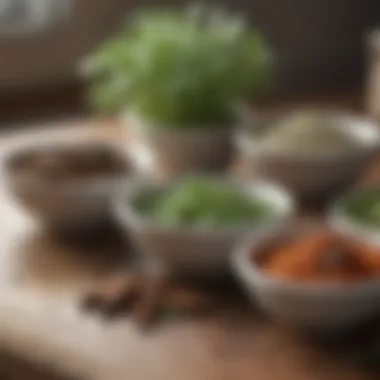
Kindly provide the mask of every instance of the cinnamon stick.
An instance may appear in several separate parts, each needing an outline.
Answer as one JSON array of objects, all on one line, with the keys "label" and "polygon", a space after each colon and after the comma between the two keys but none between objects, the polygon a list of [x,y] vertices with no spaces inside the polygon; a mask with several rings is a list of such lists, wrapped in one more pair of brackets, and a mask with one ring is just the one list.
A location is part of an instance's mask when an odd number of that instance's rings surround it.
[{"label": "cinnamon stick", "polygon": [[123,273],[112,278],[108,281],[102,284],[92,293],[85,297],[82,303],[82,308],[86,311],[93,312],[97,312],[105,315],[109,315],[118,311],[123,307],[126,308],[130,307],[133,302],[136,298],[138,288],[140,283],[140,279],[139,276]]}]

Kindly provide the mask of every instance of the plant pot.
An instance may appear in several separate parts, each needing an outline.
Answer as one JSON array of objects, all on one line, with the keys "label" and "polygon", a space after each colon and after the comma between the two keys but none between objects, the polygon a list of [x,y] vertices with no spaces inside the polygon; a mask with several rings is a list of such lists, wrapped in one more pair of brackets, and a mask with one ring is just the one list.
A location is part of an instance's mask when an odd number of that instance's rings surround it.
[{"label": "plant pot", "polygon": [[215,127],[174,129],[155,128],[151,126],[145,125],[132,118],[125,118],[124,123],[130,144],[130,152],[132,160],[145,171],[149,171],[153,173],[163,173],[166,175],[173,176],[185,173],[211,172],[215,173],[223,171],[227,169],[231,163],[234,155],[233,138],[233,128],[221,128]]}]

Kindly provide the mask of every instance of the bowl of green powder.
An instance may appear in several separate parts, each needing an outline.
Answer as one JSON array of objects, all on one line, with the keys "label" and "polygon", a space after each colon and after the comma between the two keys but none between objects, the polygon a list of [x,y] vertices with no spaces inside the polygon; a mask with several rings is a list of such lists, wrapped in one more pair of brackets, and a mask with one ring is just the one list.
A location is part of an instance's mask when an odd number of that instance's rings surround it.
[{"label": "bowl of green powder", "polygon": [[251,170],[256,174],[271,178],[276,181],[283,184],[298,196],[303,197],[318,197],[325,194],[335,194],[345,189],[358,179],[363,170],[380,147],[380,130],[377,124],[372,120],[359,116],[352,115],[344,112],[316,110],[297,112],[282,117],[257,122],[258,128],[247,128],[240,132],[236,139],[239,150],[245,157]]},{"label": "bowl of green powder", "polygon": [[280,224],[292,214],[294,205],[290,195],[282,188],[274,184],[257,180],[249,183],[243,183],[222,178],[188,177],[170,183],[144,182],[121,189],[114,202],[114,211],[121,226],[131,235],[137,246],[138,251],[145,255],[153,255],[161,260],[173,274],[205,275],[226,273],[228,269],[229,257],[237,241],[248,231],[265,229]]}]

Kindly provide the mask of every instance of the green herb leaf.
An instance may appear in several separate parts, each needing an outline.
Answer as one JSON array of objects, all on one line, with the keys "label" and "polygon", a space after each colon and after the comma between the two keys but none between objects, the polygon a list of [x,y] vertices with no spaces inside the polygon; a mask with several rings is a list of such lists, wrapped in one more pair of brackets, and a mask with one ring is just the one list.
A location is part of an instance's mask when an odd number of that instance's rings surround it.
[{"label": "green herb leaf", "polygon": [[207,9],[203,7],[193,7],[184,12],[165,10],[144,12],[136,15],[135,22],[123,30],[114,38],[103,45],[82,63],[81,71],[93,84],[89,91],[95,107],[103,111],[118,112],[130,107],[138,111],[146,121],[164,125],[184,125],[189,126],[222,123],[230,123],[233,116],[232,104],[249,93],[263,90],[269,85],[273,74],[273,57],[267,42],[257,30],[251,29],[242,17],[234,17],[219,9]]},{"label": "green herb leaf", "polygon": [[233,189],[227,186],[222,186],[218,183],[211,180],[199,179],[193,179],[185,181],[171,191],[166,194],[150,197],[140,197],[140,202],[137,202],[137,206],[140,212],[159,221],[162,225],[171,226],[188,226],[209,228],[241,225],[245,223],[256,223],[267,219],[272,216],[274,211],[271,205],[262,199],[258,198],[250,198],[241,191]]},{"label": "green herb leaf", "polygon": [[370,190],[354,196],[347,199],[343,202],[343,209],[347,216],[355,221],[367,226],[372,227],[380,227],[380,190]]}]

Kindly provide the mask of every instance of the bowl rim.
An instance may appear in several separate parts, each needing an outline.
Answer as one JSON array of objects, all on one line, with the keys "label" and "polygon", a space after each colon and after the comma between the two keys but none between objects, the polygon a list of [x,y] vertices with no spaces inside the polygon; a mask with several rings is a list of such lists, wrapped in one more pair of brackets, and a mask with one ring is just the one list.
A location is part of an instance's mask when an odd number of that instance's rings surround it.
[{"label": "bowl rim", "polygon": [[[374,240],[374,237],[379,235],[378,232],[378,228],[369,224],[362,223],[347,213],[344,206],[344,203],[359,196],[359,197],[372,192],[377,191],[380,193],[380,185],[372,185],[361,188],[350,190],[345,193],[334,202],[328,214],[328,222],[332,227],[366,239],[370,239],[373,244]],[[376,240],[380,243],[380,236]]]},{"label": "bowl rim", "polygon": [[[290,217],[295,213],[296,205],[294,198],[283,186],[279,185],[274,182],[261,179],[250,180],[241,180],[224,176],[215,176],[196,174],[194,175],[185,175],[171,181],[167,182],[156,180],[141,179],[133,183],[123,184],[117,191],[112,203],[112,207],[116,216],[123,224],[133,226],[137,228],[151,229],[158,232],[170,232],[189,235],[200,236],[219,236],[224,233],[228,236],[248,230],[264,228],[269,225],[278,223]],[[182,182],[194,178],[198,179],[207,178],[238,189],[248,194],[252,191],[258,192],[261,196],[266,197],[265,191],[269,191],[277,199],[271,203],[277,207],[276,215],[271,221],[257,224],[246,223],[233,227],[210,228],[200,227],[168,226],[162,226],[152,218],[142,216],[132,205],[134,199],[142,189],[152,188],[153,189],[164,190],[177,185]]]},{"label": "bowl rim", "polygon": [[[315,298],[319,298],[323,297],[332,298],[355,296],[363,295],[364,292],[372,293],[376,291],[380,294],[380,279],[372,279],[348,283],[310,283],[298,281],[278,279],[264,273],[255,262],[251,259],[252,255],[257,255],[259,249],[265,242],[282,234],[286,236],[290,233],[291,235],[304,233],[297,226],[297,222],[295,228],[294,224],[289,230],[286,225],[285,229],[280,230],[276,228],[247,235],[243,240],[242,244],[238,245],[231,257],[232,265],[233,269],[243,282],[248,283],[251,288],[253,282],[272,289],[279,292],[284,292],[302,296],[309,296]],[[300,225],[301,229],[326,228],[326,225],[319,221],[304,221]],[[344,233],[327,226],[332,231],[344,236]]]},{"label": "bowl rim", "polygon": [[[260,137],[256,138],[250,135],[247,127],[239,128],[234,136],[234,142],[239,151],[249,157],[254,157],[261,154],[266,154],[283,159],[294,159],[325,163],[332,160],[337,161],[345,160],[358,155],[358,153],[369,154],[376,152],[380,147],[380,123],[372,117],[362,115],[358,113],[342,110],[308,108],[300,111],[292,111],[277,113],[271,117],[264,118],[263,124],[268,125],[268,119],[274,120],[274,124],[280,122],[282,118],[285,118],[305,112],[313,116],[322,116],[342,121],[339,127],[346,133],[351,134],[355,134],[356,137],[363,136],[362,140],[363,144],[353,151],[341,152],[301,152],[296,150],[292,150],[272,148],[263,145]],[[364,133],[371,134],[371,138],[364,139]],[[252,122],[255,123],[261,118],[259,117]],[[363,128],[366,128],[365,133]],[[347,127],[350,126],[351,130]]]},{"label": "bowl rim", "polygon": [[[52,191],[60,193],[95,193],[106,186],[111,186],[116,182],[121,181],[126,177],[132,176],[132,167],[127,154],[121,146],[121,145],[113,141],[101,140],[87,141],[65,142],[52,141],[39,144],[34,143],[30,143],[15,147],[5,153],[3,160],[3,169],[6,180],[11,186],[15,185],[24,189],[32,189],[35,191]],[[18,174],[13,170],[12,165],[13,160],[28,154],[53,151],[57,149],[69,149],[74,146],[93,147],[103,147],[113,152],[125,162],[127,168],[118,174],[115,174],[92,177],[81,179],[76,178],[62,181],[47,181],[35,175]]]}]

